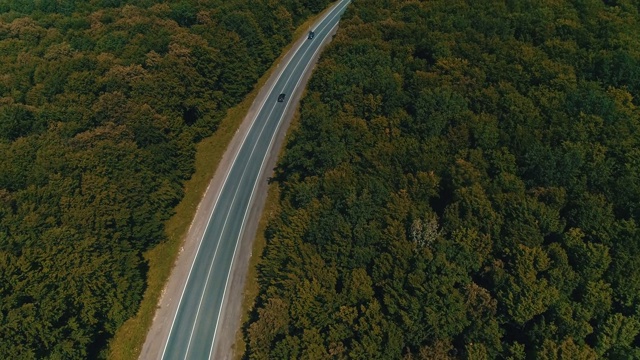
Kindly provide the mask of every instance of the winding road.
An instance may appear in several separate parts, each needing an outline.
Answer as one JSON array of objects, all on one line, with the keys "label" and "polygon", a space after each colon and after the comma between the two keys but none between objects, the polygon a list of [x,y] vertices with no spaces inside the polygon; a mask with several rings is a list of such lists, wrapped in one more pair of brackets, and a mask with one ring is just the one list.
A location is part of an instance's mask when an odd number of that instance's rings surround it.
[{"label": "winding road", "polygon": [[[265,166],[274,146],[274,141],[279,133],[284,118],[292,114],[296,98],[293,94],[299,95],[301,82],[308,77],[320,49],[334,31],[342,14],[351,0],[341,0],[314,25],[315,38],[298,41],[297,49],[280,64],[274,81],[270,81],[265,86],[269,87],[239,145],[221,183],[221,189],[213,202],[212,210],[196,249],[179,298],[164,300],[175,303],[170,307],[174,310],[164,317],[173,317],[172,321],[163,321],[164,327],[169,326],[168,331],[150,331],[145,346],[162,346],[162,351],[143,348],[141,359],[210,359],[218,357],[217,343],[223,332],[232,332],[231,337],[235,335],[235,329],[221,327],[221,319],[225,316],[223,309],[231,293],[243,291],[230,285],[234,263],[237,259],[240,241],[246,229],[248,216],[258,196],[256,189],[259,183],[271,169]],[[278,101],[279,94],[286,94],[283,102]],[[152,336],[162,337],[162,339],[148,339]]]}]

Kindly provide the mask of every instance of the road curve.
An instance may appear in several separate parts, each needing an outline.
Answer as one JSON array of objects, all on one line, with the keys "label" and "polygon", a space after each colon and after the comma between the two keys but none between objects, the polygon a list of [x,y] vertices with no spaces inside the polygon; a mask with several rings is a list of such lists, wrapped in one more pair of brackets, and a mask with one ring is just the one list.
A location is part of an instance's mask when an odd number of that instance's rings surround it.
[{"label": "road curve", "polygon": [[[174,299],[162,299],[173,309],[171,314],[163,315],[173,319],[170,323],[164,320],[165,331],[150,331],[141,355],[142,359],[204,359],[219,358],[220,350],[215,348],[222,332],[235,332],[236,329],[222,328],[220,322],[224,306],[229,297],[229,282],[240,242],[246,225],[247,217],[255,200],[257,184],[267,170],[265,165],[285,115],[290,115],[296,99],[302,80],[307,77],[313,60],[317,57],[322,45],[333,31],[350,0],[341,0],[314,25],[315,38],[301,42],[293,54],[281,64],[275,80],[265,86],[271,85],[262,102],[259,106],[221,183],[221,189],[214,201],[210,215],[198,244],[179,297]],[[150,349],[148,344],[162,345],[162,351]],[[279,94],[286,94],[283,102],[277,102]],[[148,338],[161,335],[163,341]]]}]

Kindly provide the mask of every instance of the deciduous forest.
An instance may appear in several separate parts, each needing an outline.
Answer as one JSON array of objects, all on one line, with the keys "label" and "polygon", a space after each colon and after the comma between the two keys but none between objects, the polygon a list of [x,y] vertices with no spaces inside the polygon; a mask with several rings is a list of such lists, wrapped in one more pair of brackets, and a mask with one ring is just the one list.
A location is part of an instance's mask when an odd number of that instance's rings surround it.
[{"label": "deciduous forest", "polygon": [[80,359],[105,357],[105,344],[120,325],[136,312],[145,287],[146,266],[140,253],[163,240],[163,222],[183,195],[182,182],[192,175],[195,143],[213,132],[228,107],[238,103],[291,40],[293,29],[311,15],[323,10],[329,1],[207,0],[90,0],[0,0],[0,209],[0,359]]},{"label": "deciduous forest", "polygon": [[640,83],[640,3],[635,0],[544,0],[466,1],[354,0],[343,18],[336,37],[324,53],[302,101],[299,123],[292,131],[274,177],[280,192],[279,211],[266,229],[267,244],[259,268],[260,294],[245,330],[248,359],[640,359]]}]

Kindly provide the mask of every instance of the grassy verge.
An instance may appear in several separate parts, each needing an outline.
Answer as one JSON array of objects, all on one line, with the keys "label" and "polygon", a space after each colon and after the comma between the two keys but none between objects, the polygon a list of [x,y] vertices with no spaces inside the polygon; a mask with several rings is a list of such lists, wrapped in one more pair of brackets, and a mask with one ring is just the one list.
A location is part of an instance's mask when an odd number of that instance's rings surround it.
[{"label": "grassy verge", "polygon": [[[213,135],[201,141],[197,146],[195,165],[196,170],[192,177],[185,184],[185,196],[175,209],[175,214],[165,223],[166,241],[144,253],[144,258],[148,262],[147,287],[137,315],[124,323],[118,330],[109,345],[109,359],[118,360],[132,360],[138,358],[155,313],[156,307],[166,282],[170,274],[182,243],[201,200],[227,146],[241,123],[258,91],[254,89],[242,103],[228,111],[227,115]],[[260,89],[268,77],[271,71],[256,84],[256,89]]]},{"label": "grassy verge", "polygon": [[[185,183],[185,196],[175,209],[175,215],[164,224],[168,240],[143,254],[148,263],[147,287],[136,316],[127,320],[118,330],[109,344],[108,358],[114,360],[130,360],[138,358],[155,314],[156,307],[166,282],[169,276],[183,240],[186,235],[199,203],[226,149],[257,95],[284,56],[292,48],[290,44],[267,72],[259,79],[254,88],[240,104],[228,110],[227,114],[214,134],[198,143],[195,164],[195,172],[190,180]],[[255,277],[257,257],[253,257],[248,280],[253,280],[254,295],[242,312],[248,314],[249,306],[257,294],[258,289]],[[293,38],[296,40],[305,33],[320,15],[308,20],[297,28]],[[254,254],[261,254],[265,243],[263,238],[261,247],[254,247]],[[277,204],[277,195],[269,195],[268,203]],[[260,236],[264,231],[264,226],[259,231]],[[268,213],[268,204],[264,213]],[[240,345],[244,350],[244,342]]]}]

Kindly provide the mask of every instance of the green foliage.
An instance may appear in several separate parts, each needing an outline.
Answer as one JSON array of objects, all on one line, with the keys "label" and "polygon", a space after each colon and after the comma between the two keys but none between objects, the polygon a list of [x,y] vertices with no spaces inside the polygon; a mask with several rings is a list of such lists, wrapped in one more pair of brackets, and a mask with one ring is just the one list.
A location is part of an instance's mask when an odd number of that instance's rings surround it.
[{"label": "green foliage", "polygon": [[[300,123],[292,132],[276,172],[281,210],[267,229],[268,242],[260,269],[261,294],[247,335],[247,358],[303,357],[312,354],[318,358],[493,359],[633,359],[640,353],[638,322],[640,299],[640,206],[640,113],[638,109],[640,25],[637,2],[629,1],[354,1],[343,18],[338,33],[318,64],[300,110]],[[256,331],[278,316],[277,333]],[[281,304],[272,310],[274,298]]]},{"label": "green foliage", "polygon": [[197,12],[198,10],[195,4],[193,4],[189,1],[182,1],[177,3],[172,4],[171,7],[170,17],[174,20],[181,26],[185,27],[189,27],[195,24],[197,19]]},{"label": "green foliage", "polygon": [[544,273],[550,268],[550,262],[542,248],[529,248],[521,244],[514,252],[512,262],[505,272],[506,279],[499,278],[495,281],[502,284],[504,288],[499,290],[498,295],[500,302],[504,304],[508,315],[515,323],[521,326],[533,319],[534,317],[543,313],[557,300],[559,291],[549,284]]},{"label": "green foliage", "polygon": [[[146,266],[141,253],[164,239],[163,224],[183,195],[182,182],[192,175],[196,142],[213,133],[227,108],[240,102],[290,39],[292,29],[329,3],[325,0],[306,4],[239,0],[174,1],[136,0],[42,0],[28,1],[0,0],[0,209],[0,359],[71,359],[104,358],[107,342],[123,322],[136,313],[145,287]],[[371,287],[364,284],[356,299],[370,297]],[[319,349],[307,346],[299,351],[313,358]],[[316,340],[319,334],[309,331],[305,339]],[[366,279],[366,273],[359,272],[354,280]]]},{"label": "green foliage", "polygon": [[26,106],[13,104],[15,105],[10,105],[0,108],[0,133],[3,139],[8,140],[14,140],[27,134],[41,130],[42,126],[38,124],[32,111],[29,110]]}]

